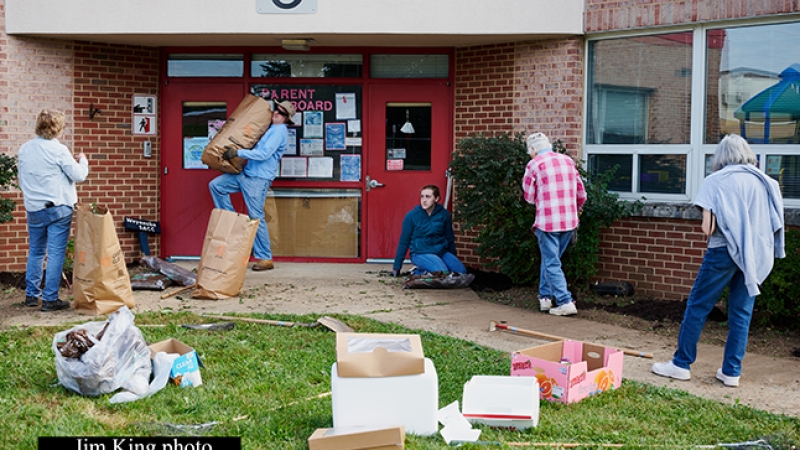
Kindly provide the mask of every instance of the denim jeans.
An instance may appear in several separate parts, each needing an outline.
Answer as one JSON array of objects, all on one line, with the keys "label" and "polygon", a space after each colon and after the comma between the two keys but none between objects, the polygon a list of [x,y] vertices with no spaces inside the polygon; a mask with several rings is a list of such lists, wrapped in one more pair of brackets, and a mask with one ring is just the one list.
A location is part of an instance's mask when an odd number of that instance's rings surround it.
[{"label": "denim jeans", "polygon": [[441,256],[441,257],[434,254],[428,254],[412,253],[410,258],[412,263],[422,271],[433,272],[439,271],[444,272],[455,272],[465,274],[467,269],[465,267],[460,261],[457,256],[448,252]]},{"label": "denim jeans", "polygon": [[[73,209],[68,206],[55,206],[34,212],[27,212],[27,223],[29,238],[29,254],[26,269],[26,295],[37,298],[41,296],[43,301],[53,301],[58,300],[58,294],[61,281],[64,261],[69,238],[73,214]],[[47,266],[44,292],[41,287],[45,257],[47,257]]]},{"label": "denim jeans", "polygon": [[230,194],[238,192],[242,193],[248,213],[250,218],[260,220],[254,244],[254,256],[258,259],[272,259],[269,231],[264,216],[264,206],[269,188],[272,181],[264,178],[251,177],[241,174],[223,174],[212,180],[209,184],[209,189],[216,208],[235,211],[230,199]]},{"label": "denim jeans", "polygon": [[569,244],[574,230],[562,232],[545,232],[535,227],[535,233],[541,254],[540,273],[539,296],[552,299],[555,306],[559,306],[569,303],[573,301],[571,293],[567,288],[567,282],[562,269],[561,257]]},{"label": "denim jeans", "polygon": [[728,324],[729,328],[722,367],[723,374],[730,376],[740,376],[742,362],[746,349],[750,323],[754,306],[755,296],[750,296],[745,285],[743,273],[733,261],[725,247],[707,249],[696,279],[688,299],[678,338],[678,346],[673,358],[673,364],[686,370],[696,359],[698,341],[703,327],[710,312],[720,298],[726,286],[730,288],[728,303]]}]

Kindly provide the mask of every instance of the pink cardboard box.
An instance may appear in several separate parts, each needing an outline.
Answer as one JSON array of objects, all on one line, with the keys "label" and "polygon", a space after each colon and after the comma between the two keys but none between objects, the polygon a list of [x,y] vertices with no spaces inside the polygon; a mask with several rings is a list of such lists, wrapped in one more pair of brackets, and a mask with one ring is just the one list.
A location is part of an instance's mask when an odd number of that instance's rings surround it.
[{"label": "pink cardboard box", "polygon": [[541,400],[569,403],[577,402],[585,398],[602,392],[619,388],[623,377],[623,352],[618,349],[575,341],[565,340],[513,352],[511,358],[511,376],[535,376],[539,384]]}]

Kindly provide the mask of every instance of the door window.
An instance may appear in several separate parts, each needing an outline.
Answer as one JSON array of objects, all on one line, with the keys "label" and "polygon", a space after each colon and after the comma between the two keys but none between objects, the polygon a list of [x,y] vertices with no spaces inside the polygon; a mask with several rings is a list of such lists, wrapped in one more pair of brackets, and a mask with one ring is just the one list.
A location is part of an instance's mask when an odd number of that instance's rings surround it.
[{"label": "door window", "polygon": [[386,128],[385,164],[386,170],[425,171],[431,171],[431,103],[386,103]]},{"label": "door window", "polygon": [[224,124],[227,116],[227,106],[225,102],[183,102],[182,129],[183,147],[182,168],[187,169],[208,169],[208,166],[201,162],[202,153],[209,141]]},{"label": "door window", "polygon": [[244,63],[242,54],[169,54],[167,62],[167,77],[241,77],[244,73]]}]

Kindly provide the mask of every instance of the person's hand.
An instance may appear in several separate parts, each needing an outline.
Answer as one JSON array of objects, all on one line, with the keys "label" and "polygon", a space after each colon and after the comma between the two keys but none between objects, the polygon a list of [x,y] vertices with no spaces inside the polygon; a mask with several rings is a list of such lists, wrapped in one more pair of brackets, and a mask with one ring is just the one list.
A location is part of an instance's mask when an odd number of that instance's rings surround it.
[{"label": "person's hand", "polygon": [[399,273],[399,270],[397,269],[392,269],[391,273],[392,277],[398,277]]},{"label": "person's hand", "polygon": [[228,149],[223,153],[222,158],[225,160],[229,160],[233,158],[238,156],[238,150],[236,149],[232,148]]},{"label": "person's hand", "polygon": [[76,154],[76,159],[79,161],[86,158],[86,156],[84,152],[80,152],[77,156]]}]

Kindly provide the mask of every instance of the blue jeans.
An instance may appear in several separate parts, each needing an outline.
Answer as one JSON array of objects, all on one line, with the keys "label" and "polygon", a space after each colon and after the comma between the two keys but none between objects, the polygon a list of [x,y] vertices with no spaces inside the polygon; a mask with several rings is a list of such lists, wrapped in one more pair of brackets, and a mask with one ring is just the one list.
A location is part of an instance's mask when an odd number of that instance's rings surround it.
[{"label": "blue jeans", "polygon": [[223,174],[212,180],[209,184],[209,189],[216,208],[235,211],[230,199],[230,194],[238,192],[242,193],[248,213],[250,218],[260,220],[254,244],[254,256],[258,259],[272,259],[269,231],[264,216],[264,205],[272,180],[254,177],[249,177],[241,173],[239,174]]},{"label": "blue jeans", "polygon": [[726,286],[730,288],[728,303],[728,324],[729,328],[722,367],[723,374],[730,376],[740,376],[742,362],[746,349],[750,323],[756,296],[750,296],[746,287],[743,273],[733,261],[725,247],[707,249],[696,279],[688,299],[678,338],[678,346],[673,358],[673,364],[686,370],[696,359],[698,341],[703,327],[710,312],[720,298]]},{"label": "blue jeans", "polygon": [[539,296],[553,299],[556,306],[560,306],[569,303],[573,301],[571,293],[567,288],[567,282],[562,269],[561,257],[569,244],[574,230],[562,232],[545,232],[535,227],[535,233],[541,254],[540,271]]},{"label": "blue jeans", "polygon": [[[43,301],[53,301],[58,300],[58,294],[61,281],[64,261],[69,238],[73,214],[73,208],[63,205],[47,208],[34,212],[27,212],[27,223],[29,238],[29,254],[26,269],[26,296],[38,298],[41,296]],[[47,257],[47,267],[44,292],[41,287],[45,257]]]},{"label": "blue jeans", "polygon": [[423,271],[432,272],[440,271],[441,272],[455,272],[465,274],[467,271],[465,267],[460,261],[457,256],[448,252],[441,256],[441,257],[434,254],[430,254],[412,253],[410,258],[412,263],[419,269]]}]

